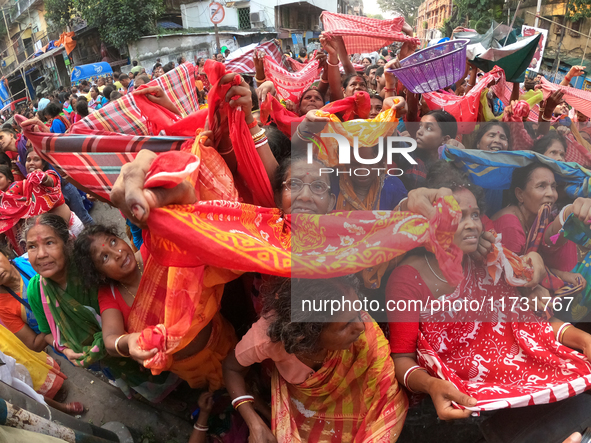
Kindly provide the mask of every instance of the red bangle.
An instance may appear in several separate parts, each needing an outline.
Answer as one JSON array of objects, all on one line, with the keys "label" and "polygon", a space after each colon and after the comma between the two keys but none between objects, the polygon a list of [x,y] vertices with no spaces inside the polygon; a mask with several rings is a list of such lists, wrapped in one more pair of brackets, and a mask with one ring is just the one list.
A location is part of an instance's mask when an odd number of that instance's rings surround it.
[{"label": "red bangle", "polygon": [[396,88],[384,88],[383,90],[386,92],[392,92],[396,90]]},{"label": "red bangle", "polygon": [[248,129],[251,129],[258,125],[258,122],[256,118],[254,118],[253,123],[252,121],[249,125],[248,123]]}]

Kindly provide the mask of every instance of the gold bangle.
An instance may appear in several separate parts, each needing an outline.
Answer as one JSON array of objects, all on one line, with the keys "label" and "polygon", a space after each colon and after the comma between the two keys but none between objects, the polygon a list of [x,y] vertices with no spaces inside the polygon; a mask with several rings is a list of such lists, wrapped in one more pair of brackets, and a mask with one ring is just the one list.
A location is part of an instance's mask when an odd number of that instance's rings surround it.
[{"label": "gold bangle", "polygon": [[237,410],[239,406],[240,406],[246,403],[254,403],[254,400],[250,399],[246,399],[238,403],[234,406],[234,409]]},{"label": "gold bangle", "polygon": [[267,81],[267,80],[266,76],[264,79],[260,80],[255,76],[255,80],[259,83],[265,83],[263,82]]},{"label": "gold bangle", "polygon": [[260,129],[260,131],[253,135],[252,136],[253,140],[261,139],[261,138],[265,136],[265,131],[264,129]]},{"label": "gold bangle", "polygon": [[115,341],[115,349],[118,354],[123,357],[126,357],[124,358],[130,357],[130,354],[126,355],[123,354],[119,349],[118,345],[121,338],[128,335],[129,334],[121,334]]},{"label": "gold bangle", "polygon": [[567,324],[569,325],[565,325],[560,333],[560,335],[558,341],[562,344],[563,344],[563,340],[566,330],[572,326],[572,324]]}]

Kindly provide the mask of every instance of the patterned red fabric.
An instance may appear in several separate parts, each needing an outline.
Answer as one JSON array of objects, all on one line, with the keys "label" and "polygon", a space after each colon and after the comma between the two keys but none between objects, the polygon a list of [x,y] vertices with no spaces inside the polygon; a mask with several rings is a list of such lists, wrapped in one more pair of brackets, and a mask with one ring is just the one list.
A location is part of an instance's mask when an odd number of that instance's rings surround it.
[{"label": "patterned red fabric", "polygon": [[[133,160],[141,148],[158,152],[181,150],[184,143],[188,143],[188,150],[193,143],[193,138],[177,137],[137,136],[108,133],[99,135],[69,134],[70,135],[24,131],[25,135],[32,143],[40,156],[53,165],[57,165],[67,173],[78,186],[108,201],[112,186],[119,175],[122,165]],[[14,119],[20,124],[25,118],[17,114]]]},{"label": "patterned red fabric", "polygon": [[[136,104],[136,97],[131,93],[126,95],[75,123],[70,129],[70,134],[97,134],[107,132],[111,133],[137,135],[151,135],[144,116]],[[182,115],[186,116],[198,110],[199,106],[194,83],[194,74],[195,68],[192,64],[187,62],[162,76],[149,82],[146,86],[161,86],[168,97],[175,105]]]},{"label": "patterned red fabric", "polygon": [[281,49],[279,47],[274,41],[270,41],[261,44],[252,50],[247,52],[240,56],[226,62],[225,64],[227,72],[232,72],[240,74],[255,74],[255,68],[253,60],[254,51],[263,51],[279,65],[283,66]]},{"label": "patterned red fabric", "polygon": [[575,162],[582,166],[589,168],[591,167],[591,153],[582,145],[577,141],[571,133],[566,136],[567,144],[567,148],[566,157],[565,161],[570,162]]},{"label": "patterned red fabric", "polygon": [[404,17],[400,16],[387,20],[383,20],[357,16],[334,13],[323,11],[321,18],[325,31],[329,32],[336,36],[343,36],[343,38],[348,54],[363,53],[372,52],[389,45],[394,41],[405,42],[411,42],[419,46],[421,41],[417,38],[411,37],[401,32],[404,25]]},{"label": "patterned red fabric", "polygon": [[422,94],[430,110],[442,109],[452,114],[456,119],[458,123],[458,133],[463,134],[467,134],[472,132],[478,119],[481,91],[490,86],[492,82],[497,82],[497,87],[502,86],[505,81],[505,75],[503,70],[496,65],[495,68],[484,75],[478,83],[464,96],[459,96],[437,92],[433,92]]},{"label": "patterned red fabric", "polygon": [[246,123],[243,111],[239,108],[231,108],[225,100],[225,95],[232,85],[240,84],[242,80],[239,74],[235,76],[233,82],[221,86],[218,82],[228,72],[223,64],[207,59],[204,68],[212,84],[208,97],[208,119],[210,127],[215,133],[224,129],[219,119],[220,116],[227,116],[228,127],[231,141],[235,152],[239,175],[244,181],[246,186],[241,188],[241,195],[246,201],[265,206],[274,207],[274,198],[272,188],[265,169],[256,151],[253,139]]},{"label": "patterned red fabric", "polygon": [[567,86],[563,86],[552,83],[542,77],[541,82],[544,95],[544,99],[547,99],[550,94],[555,91],[560,89],[564,91],[564,99],[568,104],[588,117],[591,117],[591,92],[578,89]]},{"label": "patterned red fabric", "polygon": [[291,138],[292,124],[297,122],[298,124],[304,120],[305,116],[300,116],[286,109],[275,97],[268,93],[267,98],[262,102],[260,112],[260,119],[261,123],[266,124],[270,116],[270,118],[284,134]]},{"label": "patterned red fabric", "polygon": [[458,299],[472,307],[471,301],[476,301],[488,311],[489,321],[466,321],[455,317],[452,311],[430,316],[428,321],[421,321],[421,329],[417,343],[418,362],[434,376],[451,382],[459,390],[477,399],[477,405],[471,409],[478,411],[517,407],[554,402],[579,394],[591,387],[591,363],[580,353],[564,346],[558,342],[550,324],[527,311],[521,311],[519,321],[509,319],[511,298],[519,297],[519,293],[502,278],[497,283],[489,278],[484,267],[470,261],[464,272],[464,279],[453,294],[446,297],[451,303]]},{"label": "patterned red fabric", "polygon": [[272,81],[275,86],[278,96],[284,100],[290,100],[297,104],[302,93],[309,88],[318,77],[319,73],[319,64],[318,60],[314,60],[304,65],[303,68],[295,72],[290,72],[275,62],[272,58],[267,55],[264,59],[264,65],[266,78]]},{"label": "patterned red fabric", "polygon": [[291,67],[292,72],[296,72],[301,70],[302,69],[306,66],[306,63],[302,63],[295,59],[289,56],[285,56],[285,63],[290,67]]},{"label": "patterned red fabric", "polygon": [[[503,88],[494,88],[494,91],[498,98],[500,98],[504,105],[508,106],[511,102],[510,98],[512,93],[513,84],[505,82]],[[531,107],[528,117],[528,121],[537,122],[539,121],[539,116],[540,108],[538,103],[532,109]],[[520,88],[520,96],[524,95],[526,92],[525,90]]]},{"label": "patterned red fabric", "polygon": [[[39,171],[34,171],[27,176],[26,180],[13,183],[9,189],[5,192],[0,192],[0,232],[4,232],[10,229],[17,224],[20,220],[42,214],[64,203],[63,197],[60,184],[60,179],[56,172],[52,171],[43,172]],[[57,185],[53,187],[48,187],[41,184],[46,175],[50,176]]]}]

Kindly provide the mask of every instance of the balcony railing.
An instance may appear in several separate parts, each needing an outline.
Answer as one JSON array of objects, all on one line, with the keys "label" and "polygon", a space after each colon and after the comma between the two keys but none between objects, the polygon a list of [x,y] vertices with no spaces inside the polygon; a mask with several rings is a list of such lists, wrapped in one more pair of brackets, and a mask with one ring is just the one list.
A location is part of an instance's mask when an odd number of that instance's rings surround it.
[{"label": "balcony railing", "polygon": [[10,11],[10,17],[11,23],[15,21],[31,7],[34,3],[39,0],[18,0],[15,2],[11,1],[7,4],[14,4]]}]

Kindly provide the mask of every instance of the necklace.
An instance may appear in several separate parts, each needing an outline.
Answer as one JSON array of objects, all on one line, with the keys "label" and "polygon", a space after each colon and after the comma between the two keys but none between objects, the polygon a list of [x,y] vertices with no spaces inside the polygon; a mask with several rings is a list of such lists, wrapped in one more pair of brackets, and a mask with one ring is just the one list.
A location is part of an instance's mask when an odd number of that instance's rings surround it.
[{"label": "necklace", "polygon": [[[121,282],[118,282],[118,284],[122,286],[128,293],[130,295],[135,299],[136,295],[131,292],[126,285]],[[143,275],[143,271],[140,266],[140,263],[136,262],[138,269],[140,272],[140,280]]]},{"label": "necklace", "polygon": [[424,257],[429,268],[435,277],[444,283],[449,283],[445,279],[437,275],[434,270],[431,266],[427,256],[425,253]]},{"label": "necklace", "polygon": [[120,282],[119,281],[119,285],[123,287],[128,293],[130,295],[135,299],[135,295],[127,288],[127,286]]},{"label": "necklace", "polygon": [[323,360],[317,361],[319,360],[314,360],[310,358],[303,356],[300,357],[308,361],[318,364],[322,364],[326,358],[326,356]]},{"label": "necklace", "polygon": [[515,211],[514,212],[517,217],[522,225],[526,237],[527,237],[529,233],[529,229],[526,225],[525,217],[522,212],[520,207],[518,206],[517,206]]}]

